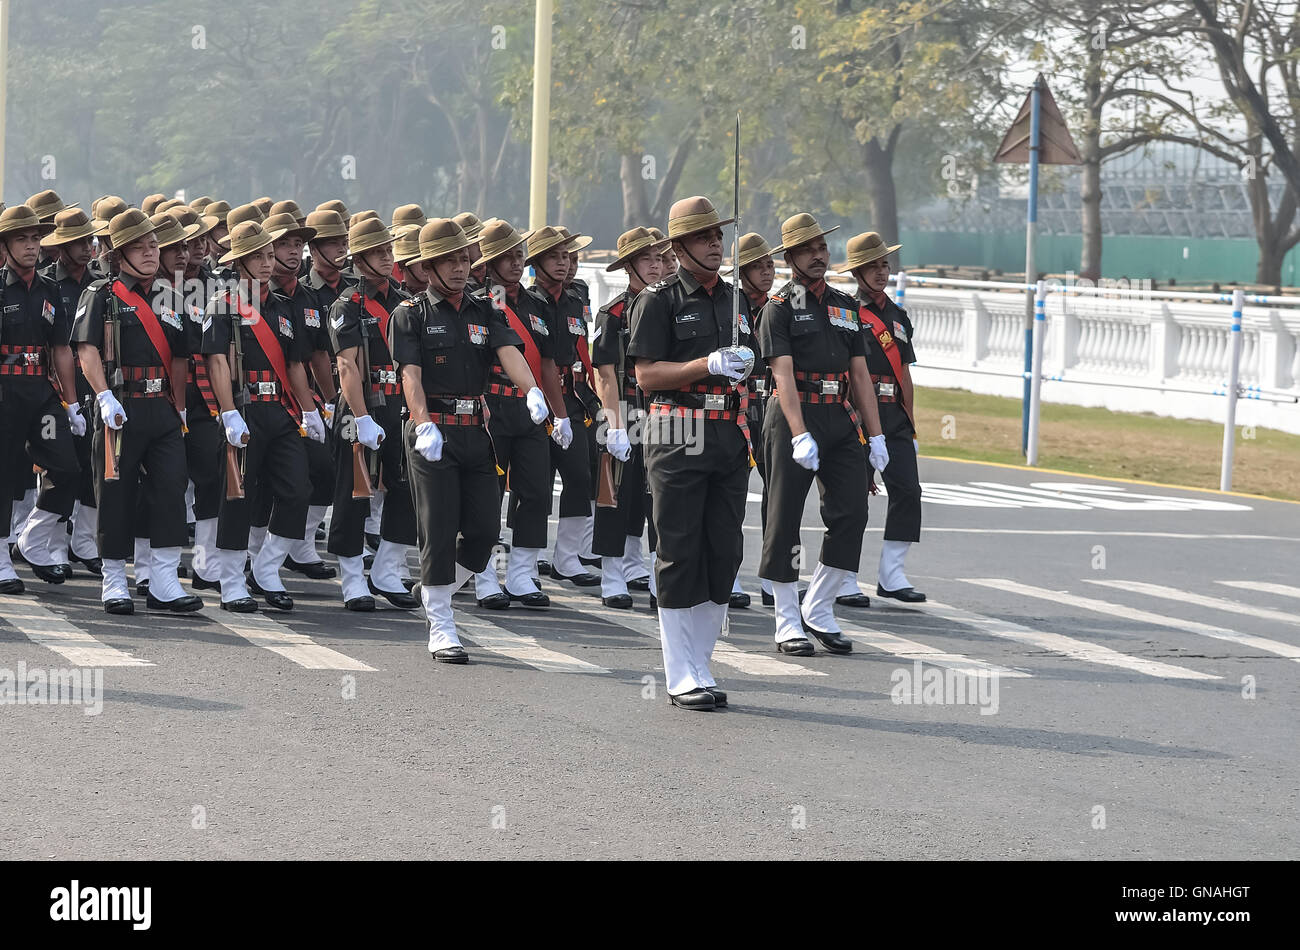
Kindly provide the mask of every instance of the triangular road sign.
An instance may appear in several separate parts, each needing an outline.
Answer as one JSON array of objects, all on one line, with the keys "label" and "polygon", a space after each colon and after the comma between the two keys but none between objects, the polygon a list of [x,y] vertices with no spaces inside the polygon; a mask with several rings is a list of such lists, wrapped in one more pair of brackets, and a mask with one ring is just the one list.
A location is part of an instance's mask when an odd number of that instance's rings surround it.
[{"label": "triangular road sign", "polygon": [[[1036,80],[1041,83],[1039,163],[1044,164],[1078,165],[1084,162],[1074,143],[1064,119],[1043,77],[1040,73]],[[1032,98],[1033,94],[1031,90],[996,153],[994,162],[1028,164]]]}]

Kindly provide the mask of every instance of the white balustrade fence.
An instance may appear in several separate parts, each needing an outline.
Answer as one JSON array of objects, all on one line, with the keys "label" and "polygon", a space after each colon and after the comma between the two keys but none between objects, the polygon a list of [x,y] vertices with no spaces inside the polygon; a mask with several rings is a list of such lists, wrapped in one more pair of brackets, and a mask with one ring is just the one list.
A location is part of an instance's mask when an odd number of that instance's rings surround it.
[{"label": "white balustrade fence", "polygon": [[[1231,294],[1187,294],[1131,288],[1075,288],[1046,285],[1043,401],[1221,422],[1225,419],[1230,368],[1232,313]],[[904,305],[913,323],[918,360],[913,376],[918,385],[1020,398],[1023,392],[1025,289],[1021,284],[907,277]],[[1239,397],[1235,423],[1300,433],[1300,299],[1247,296],[1242,318]],[[602,264],[582,264],[579,273],[591,286],[594,310],[627,287],[624,272],[606,273]],[[832,281],[851,293],[852,284]],[[777,287],[785,279],[778,268]]]}]

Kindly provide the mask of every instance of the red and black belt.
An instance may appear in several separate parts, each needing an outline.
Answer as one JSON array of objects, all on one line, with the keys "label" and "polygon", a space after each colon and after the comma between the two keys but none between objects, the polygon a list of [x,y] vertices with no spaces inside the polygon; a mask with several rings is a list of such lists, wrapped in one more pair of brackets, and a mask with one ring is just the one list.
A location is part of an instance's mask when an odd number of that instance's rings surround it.
[{"label": "red and black belt", "polygon": [[878,402],[883,403],[897,403],[899,396],[897,379],[891,375],[881,375],[871,374]]},{"label": "red and black belt", "polygon": [[800,402],[816,405],[824,405],[837,403],[843,406],[858,433],[860,441],[865,441],[862,436],[860,419],[849,399],[849,383],[850,377],[847,372],[837,373],[819,373],[796,371],[794,374],[797,396]]},{"label": "red and black belt", "polygon": [[134,398],[171,398],[166,370],[161,366],[122,366],[121,370],[125,385],[125,393]]},{"label": "red and black belt", "polygon": [[12,345],[0,346],[0,376],[38,376],[43,377],[48,375],[42,348]]},{"label": "red and black belt", "polygon": [[468,397],[440,394],[426,394],[430,420],[438,425],[467,426],[481,426],[483,422],[482,403],[480,397]]},{"label": "red and black belt", "polygon": [[498,361],[494,362],[491,368],[487,390],[488,394],[518,398],[524,398],[525,393],[511,382]]},{"label": "red and black belt", "polygon": [[370,372],[372,391],[388,396],[400,395],[402,390],[397,370],[393,364],[372,366]]},{"label": "red and black belt", "polygon": [[690,418],[711,421],[731,421],[739,427],[752,451],[747,416],[749,394],[747,386],[737,389],[730,386],[709,385],[697,383],[683,389],[669,392],[657,392],[650,406],[651,416]]}]

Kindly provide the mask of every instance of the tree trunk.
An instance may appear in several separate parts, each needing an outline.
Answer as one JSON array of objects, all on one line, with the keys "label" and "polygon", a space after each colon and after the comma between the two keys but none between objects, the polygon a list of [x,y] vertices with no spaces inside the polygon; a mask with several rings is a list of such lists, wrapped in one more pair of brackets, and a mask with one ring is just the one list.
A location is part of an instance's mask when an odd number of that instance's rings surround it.
[{"label": "tree trunk", "polygon": [[1103,106],[1101,98],[1103,50],[1096,49],[1088,43],[1088,63],[1084,80],[1085,117],[1081,136],[1083,141],[1081,152],[1083,160],[1080,191],[1082,244],[1079,271],[1079,277],[1096,282],[1100,279],[1102,258],[1101,185],[1101,114]]},{"label": "tree trunk", "polygon": [[623,204],[623,231],[638,226],[650,226],[650,215],[645,190],[641,174],[640,157],[634,153],[623,153],[620,162],[620,174]]},{"label": "tree trunk", "polygon": [[871,212],[870,229],[878,232],[887,243],[898,243],[897,197],[892,172],[893,149],[881,147],[875,138],[864,145],[864,164]]},{"label": "tree trunk", "polygon": [[1260,284],[1280,287],[1282,265],[1288,249],[1282,247],[1281,242],[1267,239],[1263,236],[1257,236],[1257,241],[1259,248],[1259,257],[1257,265],[1256,282]]}]

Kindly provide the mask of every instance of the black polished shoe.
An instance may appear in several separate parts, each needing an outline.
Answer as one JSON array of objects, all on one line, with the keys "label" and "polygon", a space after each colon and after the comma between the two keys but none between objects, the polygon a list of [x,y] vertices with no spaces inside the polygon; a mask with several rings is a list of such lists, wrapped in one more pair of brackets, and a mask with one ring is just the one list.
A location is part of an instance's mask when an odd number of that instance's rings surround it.
[{"label": "black polished shoe", "polygon": [[314,536],[314,540],[318,542],[321,541],[326,540],[327,536],[327,532],[324,523],[322,522],[315,531]]},{"label": "black polished shoe", "polygon": [[98,557],[81,558],[71,553],[69,555],[70,561],[82,564],[90,573],[98,576],[102,576],[102,559]]},{"label": "black polished shoe", "polygon": [[512,601],[519,601],[523,606],[537,608],[544,608],[550,606],[549,597],[544,593],[539,591],[518,595],[507,592],[508,597]]},{"label": "black polished shoe", "polygon": [[59,565],[40,565],[30,564],[32,572],[37,578],[51,584],[62,584],[67,579]]},{"label": "black polished shoe", "polygon": [[206,580],[199,576],[195,573],[190,580],[190,585],[192,590],[219,590],[221,585],[219,580]]},{"label": "black polished shoe", "polygon": [[777,652],[790,655],[805,656],[811,656],[815,654],[815,650],[812,643],[808,640],[803,638],[797,638],[784,641],[777,644]]},{"label": "black polished shoe", "polygon": [[70,563],[61,563],[52,566],[61,573],[65,580],[65,581],[73,577],[73,570]]},{"label": "black polished shoe", "polygon": [[250,613],[258,611],[258,606],[256,601],[250,597],[247,597],[228,602],[222,601],[220,605],[220,609],[226,611],[240,613]]},{"label": "black polished shoe", "polygon": [[649,598],[649,606],[651,610],[657,610],[657,598],[655,594],[651,594]]},{"label": "black polished shoe", "polygon": [[626,583],[630,590],[645,591],[649,591],[650,587],[650,578],[647,576],[630,580]]},{"label": "black polished shoe", "polygon": [[734,591],[729,594],[728,606],[731,608],[749,608],[752,599],[748,593],[741,591]]},{"label": "black polished shoe", "polygon": [[252,592],[262,596],[268,605],[278,610],[288,611],[293,609],[294,603],[287,591],[269,591],[260,586],[250,572],[247,578],[247,586]]},{"label": "black polished shoe", "polygon": [[25,584],[20,578],[12,578],[0,581],[0,594],[7,595],[13,595],[22,594],[25,590]]},{"label": "black polished shoe", "polygon": [[586,556],[579,555],[579,559],[580,563],[586,566],[591,566],[600,567],[603,559],[599,556],[586,557]]},{"label": "black polished shoe", "polygon": [[916,591],[911,587],[904,588],[894,591],[886,591],[878,583],[877,590],[877,596],[880,597],[896,599],[903,602],[910,603],[915,603],[926,602],[926,594]]},{"label": "black polished shoe", "polygon": [[403,586],[408,592],[412,592],[417,585],[417,580],[410,578],[403,578],[402,581]]},{"label": "black polished shoe", "polygon": [[106,612],[115,615],[132,615],[134,612],[134,606],[133,601],[129,598],[115,598],[104,602],[103,605]]},{"label": "black polished shoe", "polygon": [[376,534],[365,533],[364,537],[366,546],[371,550],[377,552],[381,542],[381,538],[380,535]]},{"label": "black polished shoe", "polygon": [[384,597],[391,605],[404,609],[411,609],[420,606],[420,601],[407,590],[399,592],[390,592],[379,589],[368,576],[367,580],[369,589],[373,594]]},{"label": "black polished shoe", "polygon": [[366,571],[370,570],[373,565],[374,559],[374,554],[363,554],[363,566]]},{"label": "black polished shoe", "polygon": [[619,609],[627,609],[633,607],[633,598],[628,594],[617,594],[609,597],[602,597],[602,604],[607,607]]},{"label": "black polished shoe", "polygon": [[559,580],[568,581],[579,587],[587,587],[599,585],[601,582],[600,576],[584,571],[575,575],[567,576],[563,574],[558,570],[553,565],[550,570],[550,576],[554,579]]},{"label": "black polished shoe", "polygon": [[294,602],[292,598],[287,592],[281,591],[268,591],[263,596],[267,605],[275,609],[283,611],[288,611],[292,610],[294,606]]},{"label": "black polished shoe", "polygon": [[828,652],[840,655],[851,654],[853,645],[852,641],[844,637],[842,633],[822,631],[812,627],[801,617],[802,625],[804,630],[812,634]]},{"label": "black polished shoe", "polygon": [[715,703],[715,707],[722,708],[727,706],[727,694],[715,685],[704,688],[714,696]]},{"label": "black polished shoe", "polygon": [[464,664],[468,663],[469,655],[462,646],[453,646],[433,651],[431,653],[432,658],[438,662],[453,664]]},{"label": "black polished shoe", "polygon": [[183,564],[179,564],[177,568],[177,574],[178,578],[187,578],[189,574],[188,568]]},{"label": "black polished shoe", "polygon": [[870,604],[869,596],[859,592],[859,593],[848,595],[840,595],[835,598],[835,604],[842,606],[860,608],[868,608]]},{"label": "black polished shoe", "polygon": [[368,595],[363,595],[345,601],[345,609],[356,612],[374,612],[376,605],[374,598]]},{"label": "black polished shoe", "polygon": [[17,543],[9,544],[10,559],[12,563],[27,563],[25,558],[22,555]]},{"label": "black polished shoe", "polygon": [[297,562],[291,558],[285,557],[284,567],[289,570],[303,575],[314,580],[330,579],[336,576],[336,570],[319,560],[314,562],[304,563]]},{"label": "black polished shoe", "polygon": [[507,609],[510,606],[511,596],[502,591],[477,600],[478,606],[486,609],[499,610]]},{"label": "black polished shoe", "polygon": [[136,583],[135,592],[137,596],[143,596],[148,597],[150,588],[148,579]]},{"label": "black polished shoe", "polygon": [[714,695],[708,690],[699,688],[677,696],[669,695],[670,704],[681,708],[702,711],[711,711],[715,709],[717,704]]},{"label": "black polished shoe", "polygon": [[549,561],[539,558],[537,565],[539,573],[544,576],[550,574],[552,565]]},{"label": "black polished shoe", "polygon": [[203,600],[196,595],[184,595],[170,601],[162,601],[149,594],[146,599],[147,609],[154,610],[167,610],[175,612],[192,612],[203,608]]}]

